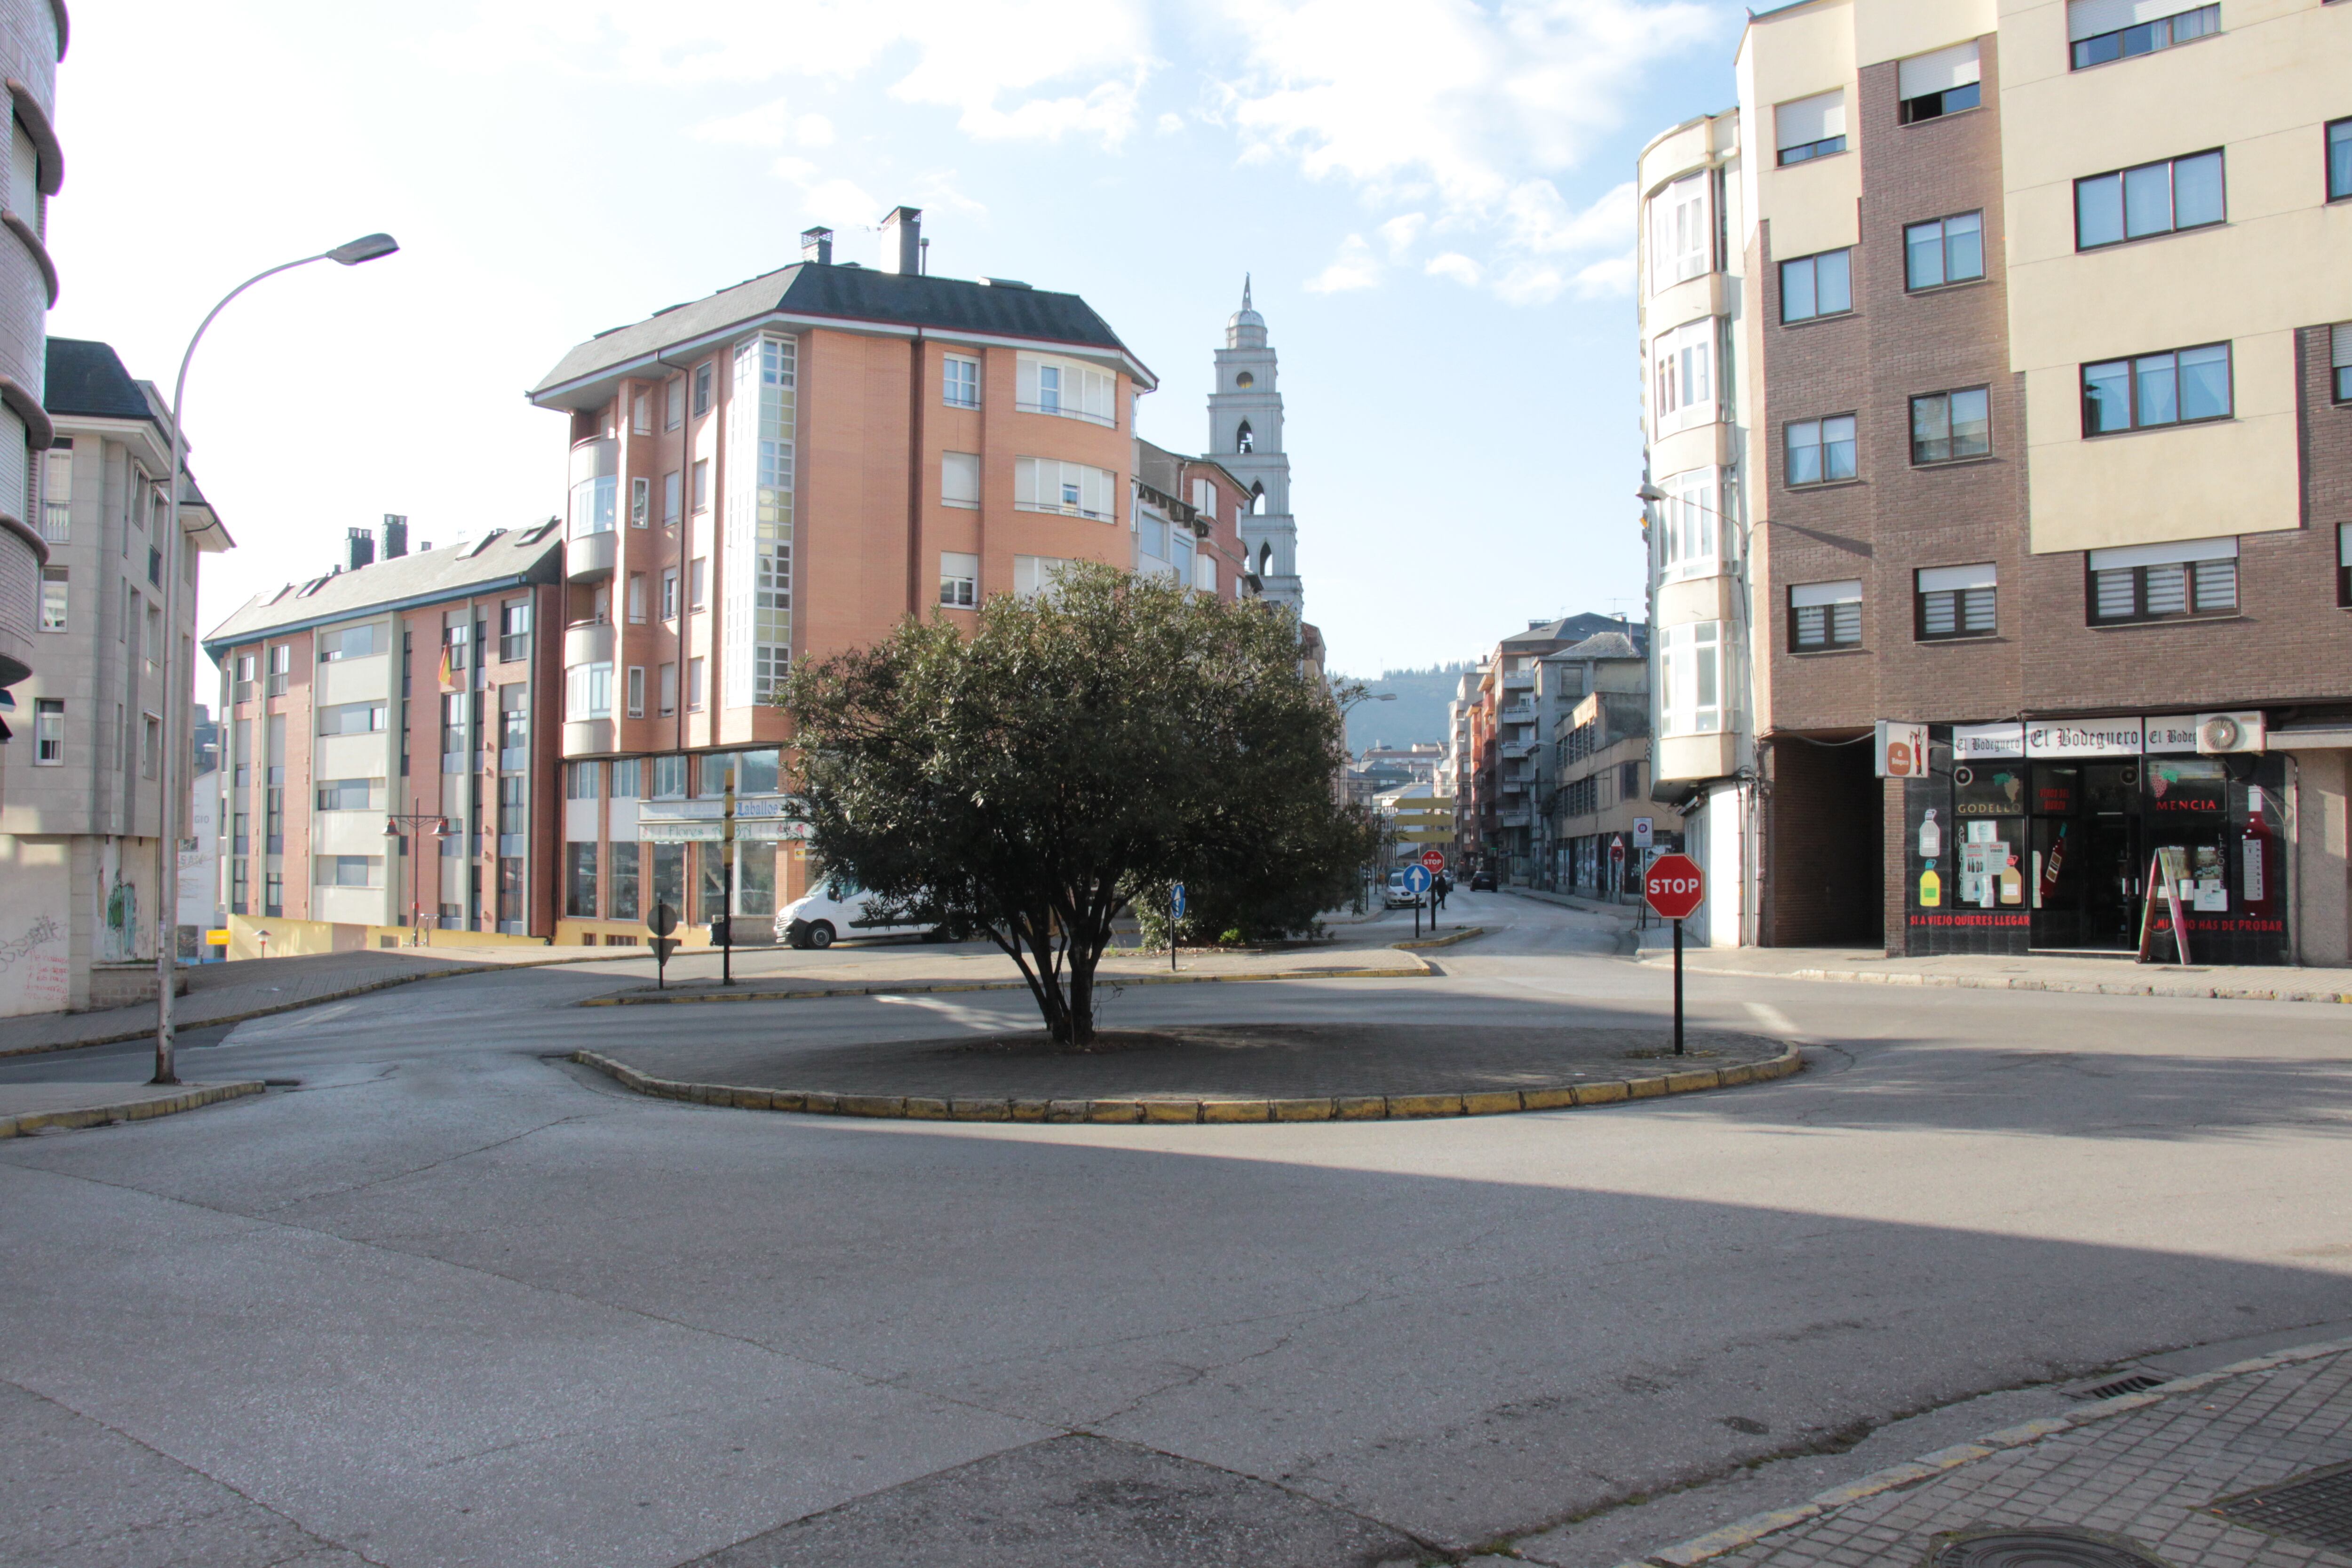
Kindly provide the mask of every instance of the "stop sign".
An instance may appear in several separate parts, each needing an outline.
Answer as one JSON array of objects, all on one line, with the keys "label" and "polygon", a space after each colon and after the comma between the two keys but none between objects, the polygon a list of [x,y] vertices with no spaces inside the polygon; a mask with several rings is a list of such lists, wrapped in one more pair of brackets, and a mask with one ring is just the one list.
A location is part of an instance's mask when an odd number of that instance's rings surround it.
[{"label": "stop sign", "polygon": [[1691,915],[1705,899],[1705,880],[1702,869],[1684,854],[1671,853],[1659,857],[1650,867],[1644,879],[1643,896],[1650,906],[1661,918],[1679,921]]},{"label": "stop sign", "polygon": [[1426,868],[1433,877],[1444,870],[1445,863],[1445,858],[1442,851],[1433,847],[1424,851],[1419,858],[1420,864]]}]

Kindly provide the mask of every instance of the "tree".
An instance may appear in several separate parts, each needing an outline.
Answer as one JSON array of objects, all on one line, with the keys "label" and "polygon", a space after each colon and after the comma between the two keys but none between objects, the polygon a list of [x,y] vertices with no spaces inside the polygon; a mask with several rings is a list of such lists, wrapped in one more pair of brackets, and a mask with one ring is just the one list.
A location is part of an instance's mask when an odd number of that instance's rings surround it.
[{"label": "tree", "polygon": [[1073,563],[1038,597],[988,600],[973,632],[908,619],[883,642],[796,668],[778,700],[793,714],[814,858],[914,918],[985,935],[1018,964],[1054,1041],[1084,1047],[1095,1036],[1094,977],[1115,921],[1141,889],[1218,876],[1284,883],[1310,900],[1351,877],[1370,852],[1373,830],[1365,813],[1335,801],[1332,783],[1343,758],[1341,710],[1318,679],[1299,669],[1296,623],[1272,605],[1230,602],[1092,563]]}]

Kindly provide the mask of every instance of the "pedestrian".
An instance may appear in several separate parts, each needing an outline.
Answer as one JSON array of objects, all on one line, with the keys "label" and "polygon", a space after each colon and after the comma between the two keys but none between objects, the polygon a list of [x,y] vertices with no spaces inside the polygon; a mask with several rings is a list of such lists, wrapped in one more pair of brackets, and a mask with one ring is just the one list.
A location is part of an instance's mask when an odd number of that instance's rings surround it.
[{"label": "pedestrian", "polygon": [[1446,896],[1451,891],[1453,884],[1444,872],[1440,872],[1433,883],[1431,889],[1433,900],[1433,910],[1442,910],[1444,907]]}]

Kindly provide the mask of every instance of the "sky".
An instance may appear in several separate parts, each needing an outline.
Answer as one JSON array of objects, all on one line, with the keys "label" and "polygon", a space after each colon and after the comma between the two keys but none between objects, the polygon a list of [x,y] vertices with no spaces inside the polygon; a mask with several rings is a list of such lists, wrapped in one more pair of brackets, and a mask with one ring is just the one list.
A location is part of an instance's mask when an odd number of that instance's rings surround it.
[{"label": "sky", "polygon": [[1262,0],[1158,5],[1143,0],[643,0],[115,1],[79,7],[56,98],[67,179],[48,215],[62,287],[50,333],[110,341],[133,373],[168,389],[187,335],[218,297],[256,270],[382,229],[402,253],[351,270],[323,263],[269,280],[212,326],[189,380],[192,468],[239,547],[205,563],[198,625],[208,630],[255,593],[326,570],[351,528],[404,512],[414,541],[446,542],[562,511],[567,426],[521,395],[577,341],[794,260],[801,228],[833,226],[840,259],[877,260],[880,216],[898,203],[921,206],[934,274],[1012,277],[1084,296],[1160,379],[1139,411],[1139,434],[1178,450],[1204,445],[1212,358],[1247,273],[1279,354],[1307,616],[1325,630],[1334,669],[1360,675],[1475,656],[1530,620],[1579,611],[1640,612],[1638,381],[1633,301],[1633,157],[1656,132],[1729,103],[1740,7],[1710,0]]}]

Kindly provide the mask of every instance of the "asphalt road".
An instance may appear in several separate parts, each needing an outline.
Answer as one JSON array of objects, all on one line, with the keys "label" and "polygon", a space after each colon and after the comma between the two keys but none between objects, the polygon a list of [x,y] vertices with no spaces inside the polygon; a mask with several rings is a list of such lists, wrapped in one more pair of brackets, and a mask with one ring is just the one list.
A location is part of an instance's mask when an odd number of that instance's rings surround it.
[{"label": "asphalt road", "polygon": [[[179,1117],[0,1145],[0,1564],[796,1564],[1297,1568],[1444,1558],[1508,1540],[1537,1560],[1586,1568],[1745,1510],[1776,1474],[1818,1483],[2046,1406],[2064,1381],[2167,1349],[2352,1319],[2352,1026],[2327,1007],[1691,978],[1695,1020],[1808,1041],[1812,1068],[1780,1083],[1617,1108],[1444,1121],[1165,1128],[872,1122],[715,1110],[639,1099],[553,1058],[578,1046],[722,1032],[877,1041],[1033,1024],[1015,992],[656,1009],[566,1005],[640,979],[645,961],[440,980],[188,1037],[186,1076],[298,1078],[301,1086]],[[1369,1017],[1448,1032],[1502,1023],[1659,1021],[1665,978],[1624,961],[1605,921],[1508,896],[1459,894],[1448,914],[1505,929],[1437,957],[1444,979],[1134,988],[1108,1000],[1109,1024]],[[142,1076],[135,1047],[0,1062],[0,1079]],[[1584,1519],[1628,1497],[1714,1478],[1719,1485]]]}]

